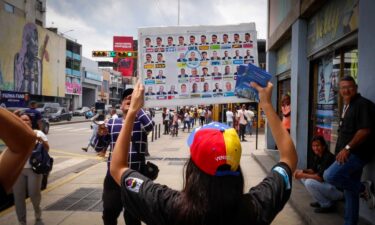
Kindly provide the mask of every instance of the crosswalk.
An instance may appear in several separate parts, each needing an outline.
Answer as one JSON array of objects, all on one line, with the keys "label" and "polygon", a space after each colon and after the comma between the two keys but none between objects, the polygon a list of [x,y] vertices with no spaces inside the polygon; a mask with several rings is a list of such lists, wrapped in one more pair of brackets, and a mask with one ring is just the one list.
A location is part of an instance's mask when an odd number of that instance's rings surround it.
[{"label": "crosswalk", "polygon": [[50,129],[50,134],[57,133],[69,133],[86,134],[91,134],[93,132],[91,128],[90,130],[90,127],[78,128],[71,126],[51,126]]}]

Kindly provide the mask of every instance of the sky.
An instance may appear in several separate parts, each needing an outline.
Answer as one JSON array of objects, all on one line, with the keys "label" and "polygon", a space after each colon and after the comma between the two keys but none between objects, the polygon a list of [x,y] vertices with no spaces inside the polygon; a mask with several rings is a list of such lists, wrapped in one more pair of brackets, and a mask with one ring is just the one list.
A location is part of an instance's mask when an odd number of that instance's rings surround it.
[{"label": "sky", "polygon": [[[178,19],[178,0],[63,0],[47,0],[46,27],[56,27],[59,31],[70,38],[75,40],[82,45],[82,56],[90,58],[93,50],[112,50],[113,42],[113,36],[132,36],[137,40],[138,30],[139,27],[147,27],[176,26]],[[255,22],[258,33],[258,38],[265,39],[267,30],[267,0],[180,0],[180,25],[190,26],[199,25],[222,25]]]}]

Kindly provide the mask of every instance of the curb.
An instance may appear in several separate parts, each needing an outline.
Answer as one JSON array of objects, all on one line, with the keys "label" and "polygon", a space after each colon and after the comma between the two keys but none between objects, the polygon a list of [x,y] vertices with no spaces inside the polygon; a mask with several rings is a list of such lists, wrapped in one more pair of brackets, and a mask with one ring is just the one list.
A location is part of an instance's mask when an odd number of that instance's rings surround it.
[{"label": "curb", "polygon": [[51,122],[50,121],[50,126],[64,125],[69,124],[80,123],[87,122],[91,122],[91,120],[82,120],[78,121],[74,121],[60,122],[55,123]]}]

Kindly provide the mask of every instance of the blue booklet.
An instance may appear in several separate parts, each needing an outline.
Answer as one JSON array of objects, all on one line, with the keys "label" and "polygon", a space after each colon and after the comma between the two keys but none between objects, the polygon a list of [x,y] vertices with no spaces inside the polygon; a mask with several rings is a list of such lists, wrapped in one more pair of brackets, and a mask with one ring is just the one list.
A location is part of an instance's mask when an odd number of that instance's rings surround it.
[{"label": "blue booklet", "polygon": [[254,82],[258,83],[261,87],[266,87],[268,82],[272,77],[272,75],[256,66],[250,63],[246,67],[245,65],[241,65],[238,70],[236,85],[235,90],[235,94],[239,97],[250,98],[248,99],[258,100],[258,91],[250,86],[250,82]]}]

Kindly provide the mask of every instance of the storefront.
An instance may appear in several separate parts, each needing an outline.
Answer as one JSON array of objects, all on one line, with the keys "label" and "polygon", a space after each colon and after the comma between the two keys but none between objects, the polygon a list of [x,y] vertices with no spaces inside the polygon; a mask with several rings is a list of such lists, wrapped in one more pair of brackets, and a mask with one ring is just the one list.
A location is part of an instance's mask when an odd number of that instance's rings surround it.
[{"label": "storefront", "polygon": [[[339,119],[343,108],[343,104],[338,87],[340,79],[344,76],[349,75],[355,79],[358,85],[358,92],[375,103],[375,91],[373,87],[375,83],[375,64],[373,59],[375,50],[375,28],[371,21],[375,21],[375,1],[369,0],[333,0],[321,1],[285,0],[281,1],[269,0],[269,14],[274,13],[274,15],[269,15],[269,33],[267,47],[267,69],[270,73],[275,75],[272,79],[276,90],[273,94],[272,101],[275,108],[280,109],[280,97],[289,91],[291,96],[291,136],[296,147],[298,155],[298,167],[304,168],[309,165],[312,157],[312,151],[310,147],[311,138],[315,135],[322,135],[328,143],[330,152],[334,152],[338,134]],[[375,161],[373,160],[364,170],[362,179],[375,181],[375,175],[374,171]],[[370,210],[361,203],[360,216],[368,220],[375,217],[375,211]],[[267,130],[266,135],[267,148],[272,150],[274,146],[273,136]],[[286,63],[286,52],[290,52],[290,69],[280,69]],[[285,50],[289,41],[290,45],[289,50]]]}]

